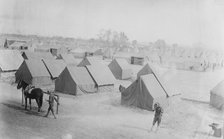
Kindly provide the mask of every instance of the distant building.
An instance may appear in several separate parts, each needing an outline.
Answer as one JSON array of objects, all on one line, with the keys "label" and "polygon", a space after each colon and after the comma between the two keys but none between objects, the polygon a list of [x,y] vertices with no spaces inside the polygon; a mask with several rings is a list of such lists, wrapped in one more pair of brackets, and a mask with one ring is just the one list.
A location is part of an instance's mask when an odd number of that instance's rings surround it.
[{"label": "distant building", "polygon": [[27,41],[19,40],[14,40],[6,39],[4,44],[4,48],[6,49],[10,49],[23,50],[27,50],[29,46]]}]

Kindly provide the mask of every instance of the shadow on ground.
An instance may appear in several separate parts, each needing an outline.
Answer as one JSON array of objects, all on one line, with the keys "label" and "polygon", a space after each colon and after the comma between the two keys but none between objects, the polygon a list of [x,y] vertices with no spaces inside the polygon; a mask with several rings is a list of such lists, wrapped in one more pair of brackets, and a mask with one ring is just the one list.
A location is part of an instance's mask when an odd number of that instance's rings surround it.
[{"label": "shadow on ground", "polygon": [[29,115],[38,116],[44,116],[42,115],[46,112],[42,110],[41,111],[41,112],[36,111],[39,109],[36,107],[32,107],[32,111],[31,109],[30,111],[29,106],[26,111],[24,107],[26,106],[21,106],[21,104],[17,104],[7,103],[0,103],[3,105],[11,109],[13,109]]}]

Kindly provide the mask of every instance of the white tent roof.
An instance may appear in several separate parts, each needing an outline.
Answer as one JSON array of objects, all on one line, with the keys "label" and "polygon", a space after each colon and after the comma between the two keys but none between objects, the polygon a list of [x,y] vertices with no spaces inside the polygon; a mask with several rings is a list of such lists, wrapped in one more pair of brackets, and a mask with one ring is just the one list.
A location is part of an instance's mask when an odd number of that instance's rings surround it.
[{"label": "white tent roof", "polygon": [[86,66],[93,79],[94,79],[98,86],[105,85],[110,85],[115,83],[115,78],[112,73],[108,67],[100,64],[96,65],[92,65]]},{"label": "white tent roof", "polygon": [[19,51],[15,50],[0,50],[0,67],[2,71],[6,71],[17,70],[22,63],[23,62],[23,58],[20,53]]}]

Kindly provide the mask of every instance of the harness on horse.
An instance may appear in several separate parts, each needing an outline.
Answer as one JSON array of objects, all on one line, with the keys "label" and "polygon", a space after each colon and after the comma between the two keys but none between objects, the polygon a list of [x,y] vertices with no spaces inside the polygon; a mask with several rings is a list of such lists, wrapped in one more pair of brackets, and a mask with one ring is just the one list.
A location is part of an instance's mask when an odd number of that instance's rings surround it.
[{"label": "harness on horse", "polygon": [[25,88],[24,92],[28,92],[26,93],[31,94],[31,92],[35,87],[31,85],[29,85]]}]

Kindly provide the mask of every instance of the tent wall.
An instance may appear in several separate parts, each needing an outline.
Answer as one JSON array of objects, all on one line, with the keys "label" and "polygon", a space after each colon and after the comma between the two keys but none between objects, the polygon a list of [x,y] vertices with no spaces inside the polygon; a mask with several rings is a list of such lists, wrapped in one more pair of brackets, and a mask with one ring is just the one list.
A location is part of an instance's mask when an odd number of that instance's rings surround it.
[{"label": "tent wall", "polygon": [[116,63],[114,59],[108,66],[111,71],[116,79],[118,79],[122,80],[122,70],[120,66],[119,66],[117,62]]},{"label": "tent wall", "polygon": [[216,94],[211,93],[210,96],[210,105],[211,105],[216,108],[222,110],[220,109],[224,109],[224,97],[220,96]]},{"label": "tent wall", "polygon": [[114,59],[108,66],[116,79],[122,80],[126,79],[130,79],[132,74],[132,69],[127,68],[125,69],[123,68],[122,70],[121,64],[120,66],[116,59]]},{"label": "tent wall", "polygon": [[37,87],[45,86],[50,85],[54,84],[53,83],[53,82],[50,77],[43,77],[39,76],[41,77],[33,77],[32,81],[32,85],[36,86]]},{"label": "tent wall", "polygon": [[149,91],[146,86],[144,82],[140,79],[139,82],[138,86],[139,90],[139,93],[137,92],[134,93],[138,93],[138,96],[137,107],[151,111],[149,110],[153,110],[153,99],[155,99],[151,96]]},{"label": "tent wall", "polygon": [[[76,95],[86,93],[92,93],[96,91],[95,85],[92,79],[85,68],[72,67],[66,67],[56,80],[55,83],[55,91],[57,91],[68,94]],[[86,71],[85,73],[84,68]]]},{"label": "tent wall", "polygon": [[56,80],[55,83],[55,91],[58,91],[63,93],[68,94],[76,95],[77,89],[77,85],[72,78],[68,70],[67,71],[67,67],[60,75]]},{"label": "tent wall", "polygon": [[137,80],[134,82],[127,88],[121,93],[121,104],[124,105],[130,106],[134,106],[138,107],[138,92],[140,89],[140,88],[138,84],[139,80]]},{"label": "tent wall", "polygon": [[[153,108],[154,103],[158,102],[163,105],[161,106],[166,106],[168,102],[166,98],[166,93],[162,91],[162,89],[158,85],[154,88],[155,83],[150,82],[146,82],[149,80],[143,80],[141,76],[126,89],[121,93],[121,104],[124,105],[130,106],[134,106],[151,111]],[[150,80],[155,82],[156,81],[153,76],[147,76],[146,74],[145,78],[153,78],[154,80]],[[157,90],[161,92],[164,95],[157,95]],[[150,91],[154,91],[155,92],[150,92]],[[148,86],[152,85],[151,86],[151,87]]]},{"label": "tent wall", "polygon": [[24,61],[19,68],[15,74],[17,84],[20,80],[22,80],[27,83],[30,84],[32,84],[32,76],[25,62],[26,61]]},{"label": "tent wall", "polygon": [[132,74],[132,69],[126,69],[122,70],[122,79],[130,79]]}]

